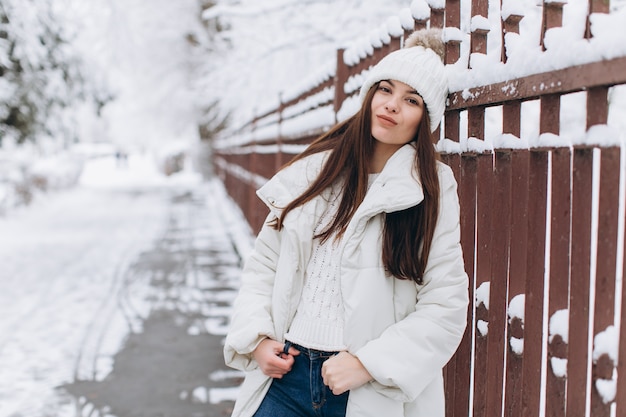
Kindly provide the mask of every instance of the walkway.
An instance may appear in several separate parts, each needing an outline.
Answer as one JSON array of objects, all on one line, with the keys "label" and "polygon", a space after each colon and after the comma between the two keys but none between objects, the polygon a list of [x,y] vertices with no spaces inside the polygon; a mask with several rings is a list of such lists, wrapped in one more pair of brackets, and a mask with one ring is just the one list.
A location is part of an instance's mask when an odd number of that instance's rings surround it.
[{"label": "walkway", "polygon": [[249,232],[226,197],[219,181],[206,184],[125,189],[77,189],[16,214],[12,219],[0,220],[0,261],[5,265],[0,271],[0,375],[0,416],[39,417],[45,415],[60,417],[171,417],[175,416],[216,417],[229,415],[242,375],[223,366],[222,345],[231,303],[237,291],[241,260],[251,243]]}]

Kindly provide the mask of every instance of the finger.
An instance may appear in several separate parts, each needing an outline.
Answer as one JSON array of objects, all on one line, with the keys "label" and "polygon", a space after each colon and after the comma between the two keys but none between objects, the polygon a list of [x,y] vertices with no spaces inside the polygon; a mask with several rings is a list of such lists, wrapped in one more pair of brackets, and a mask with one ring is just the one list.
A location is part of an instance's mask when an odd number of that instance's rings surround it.
[{"label": "finger", "polygon": [[292,343],[289,341],[285,341],[284,345],[283,346],[282,353],[287,354],[288,354],[290,349],[291,349]]}]

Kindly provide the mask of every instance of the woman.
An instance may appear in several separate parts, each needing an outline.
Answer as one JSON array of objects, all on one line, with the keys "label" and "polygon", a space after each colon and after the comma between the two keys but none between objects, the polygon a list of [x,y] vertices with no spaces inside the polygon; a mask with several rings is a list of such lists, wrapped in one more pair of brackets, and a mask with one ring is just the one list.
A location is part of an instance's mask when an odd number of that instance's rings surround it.
[{"label": "woman", "polygon": [[244,267],[242,281],[224,351],[227,365],[247,372],[232,416],[280,417],[285,416],[432,417],[445,416],[442,369],[457,348],[465,328],[468,293],[459,238],[459,212],[456,183],[450,169],[438,161],[432,135],[443,115],[447,93],[442,44],[439,31],[415,31],[403,49],[391,53],[372,68],[360,92],[362,105],[358,113],[325,133],[257,192],[271,211],[257,238],[254,251]]}]

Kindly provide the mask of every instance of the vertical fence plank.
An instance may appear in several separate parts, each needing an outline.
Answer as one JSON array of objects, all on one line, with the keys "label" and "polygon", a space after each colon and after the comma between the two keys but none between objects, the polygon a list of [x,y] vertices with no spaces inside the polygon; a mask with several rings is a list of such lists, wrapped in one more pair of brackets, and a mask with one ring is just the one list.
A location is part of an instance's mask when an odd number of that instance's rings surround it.
[{"label": "vertical fence plank", "polygon": [[[464,378],[459,378],[460,375],[464,375],[464,371],[463,366],[466,366],[467,362],[462,356],[462,348],[460,345],[455,354],[448,363],[445,368],[445,374],[446,410],[446,416],[453,416],[455,404],[455,393],[464,389],[469,389],[469,385],[464,384]],[[457,152],[452,154],[445,154],[441,155],[442,161],[451,168],[458,183],[461,181],[461,157]]]},{"label": "vertical fence plank", "polygon": [[468,136],[475,138],[484,139],[485,121],[485,112],[484,108],[480,107],[481,108],[470,108],[467,113],[468,113]]},{"label": "vertical fence plank", "polygon": [[[626,415],[626,321],[624,318],[626,314],[625,308],[626,304],[626,285],[624,285],[624,281],[626,278],[626,262],[623,262],[622,267],[622,283],[621,294],[617,294],[621,301],[621,321],[620,326],[618,356],[617,372],[616,403],[616,415],[620,417]],[[622,259],[626,261],[626,244],[624,244],[622,250]],[[626,167],[621,166],[620,172],[622,173],[622,176],[626,175]],[[619,201],[622,205],[626,204],[626,200]]]},{"label": "vertical fence plank", "polygon": [[552,133],[558,135],[560,128],[560,96],[556,95],[545,95],[540,98],[540,133]]},{"label": "vertical fence plank", "polygon": [[[445,28],[461,28],[461,0],[446,0],[445,9]],[[446,64],[453,64],[457,62],[460,56],[460,41],[456,40],[449,40],[446,42],[445,61]]]},{"label": "vertical fence plank", "polygon": [[517,101],[511,101],[503,104],[503,133],[508,133],[520,138],[521,134],[521,102]]},{"label": "vertical fence plank", "polygon": [[540,39],[541,46],[545,51],[545,42],[544,44],[545,35],[548,29],[556,27],[560,27],[562,24],[563,7],[567,0],[560,1],[553,1],[543,0],[543,10],[542,31]]},{"label": "vertical fence plank", "polygon": [[589,17],[592,13],[608,13],[610,9],[610,2],[607,0],[589,0],[589,7],[586,20],[586,24],[585,37],[587,38],[591,38],[591,25]]},{"label": "vertical fence plank", "polygon": [[587,124],[587,128],[597,124],[606,124],[608,116],[608,87],[597,87],[595,88],[591,88],[587,90],[587,106],[586,104],[587,114],[586,120]]},{"label": "vertical fence plank", "polygon": [[506,48],[506,33],[515,33],[519,34],[519,23],[524,16],[512,14],[503,20],[502,26],[501,51],[501,62],[507,62],[508,58],[508,54]]},{"label": "vertical fence plank", "polygon": [[[444,131],[445,137],[457,142],[460,140],[460,111],[451,111],[445,113],[444,125]],[[461,0],[447,0],[445,7],[445,26],[448,28],[460,28],[461,6]],[[445,64],[453,64],[457,62],[460,56],[460,42],[455,40],[448,40],[446,43],[445,58]]]},{"label": "vertical fence plank", "polygon": [[593,148],[586,147],[574,148],[573,169],[572,208],[572,243],[569,328],[569,349],[567,371],[567,392],[566,415],[570,417],[585,415],[586,405],[588,349],[590,278],[591,219],[591,207],[593,164]]},{"label": "vertical fence plank", "polygon": [[450,111],[445,113],[444,125],[444,129],[445,137],[459,143],[460,137],[460,111]]},{"label": "vertical fence plank", "polygon": [[[620,148],[613,147],[601,149],[600,170],[600,184],[599,195],[597,256],[595,288],[596,297],[594,311],[594,334],[598,335],[614,324],[615,289],[616,283],[617,241],[617,231],[619,204]],[[611,402],[604,399],[598,390],[597,385],[613,379],[615,364],[607,352],[599,353],[594,353],[591,398],[591,409],[593,417],[610,417]],[[603,348],[594,345],[594,350]]]},{"label": "vertical fence plank", "polygon": [[336,55],[336,69],[334,83],[334,96],[333,107],[335,115],[335,121],[337,121],[337,114],[346,98],[345,85],[348,80],[350,74],[349,69],[344,60],[344,55],[345,49],[338,49]]},{"label": "vertical fence plank", "polygon": [[[477,160],[475,154],[463,154],[460,163],[461,170],[459,185],[461,236],[461,244],[463,249],[465,269],[469,279],[469,292],[470,300],[475,300],[474,290],[475,286],[474,261],[476,254],[476,211],[477,197],[476,193],[477,181]],[[473,325],[475,320],[475,311],[472,301],[468,306],[468,325],[457,351],[456,384],[452,408],[447,417],[464,416],[469,416],[471,382],[472,344]]]},{"label": "vertical fence plank", "polygon": [[[472,31],[470,41],[470,53],[474,53],[487,54],[487,37],[488,31],[483,29],[477,29]],[[488,0],[472,0],[471,7],[471,13],[472,17],[479,16],[486,18],[488,17],[489,4]]]},{"label": "vertical fence plank", "polygon": [[473,416],[485,416],[486,406],[487,342],[489,319],[490,295],[489,291],[491,272],[492,249],[491,232],[493,212],[493,157],[491,153],[477,154],[477,173],[476,260],[476,297],[482,297],[482,300],[476,300],[475,320],[474,325],[476,329],[475,339]]},{"label": "vertical fence plank", "polygon": [[[525,323],[524,312],[515,311],[515,302],[525,306],[521,297],[525,297],[525,284],[527,277],[527,266],[528,232],[529,228],[528,221],[529,167],[529,151],[514,150],[511,155],[511,169],[512,173],[511,188],[511,203],[509,281],[508,301],[509,311],[507,316],[508,320],[506,370],[505,417],[521,417],[522,366],[526,348],[531,350],[536,348],[533,339],[527,341],[524,332]],[[537,197],[537,190],[533,190],[533,195]]]},{"label": "vertical fence plank", "polygon": [[498,150],[495,154],[494,191],[492,210],[499,215],[492,217],[491,229],[492,235],[492,250],[488,341],[487,352],[488,356],[486,382],[486,417],[501,417],[503,407],[503,389],[506,337],[505,339],[506,325],[508,271],[510,231],[511,195],[511,153],[507,150]]},{"label": "vertical fence plank", "polygon": [[[252,226],[255,233],[260,230],[259,226],[257,222],[256,209],[257,205],[256,190],[254,185],[246,182],[247,194],[247,205],[246,203],[247,218],[252,219]],[[249,154],[248,171],[255,174],[258,173],[259,168],[259,164],[258,162],[259,156],[256,150],[256,142],[252,142],[251,150]]]},{"label": "vertical fence plank", "polygon": [[551,152],[552,178],[551,183],[550,260],[549,295],[548,313],[550,321],[548,345],[548,368],[546,378],[546,415],[553,417],[565,417],[565,387],[566,382],[565,373],[568,351],[568,334],[561,334],[558,320],[563,316],[568,317],[570,272],[571,220],[571,179],[571,154],[569,148],[556,148]]},{"label": "vertical fence plank", "polygon": [[521,417],[541,415],[540,407],[543,347],[544,297],[546,242],[546,218],[548,195],[547,185],[548,181],[548,150],[531,150],[529,157],[529,173],[528,188],[532,194],[532,198],[529,197],[528,216],[527,276],[525,286],[524,327],[524,349],[522,375],[523,382],[522,389],[522,411],[517,415]]},{"label": "vertical fence plank", "polygon": [[435,28],[443,28],[444,26],[444,19],[445,9],[431,6],[430,27]]}]

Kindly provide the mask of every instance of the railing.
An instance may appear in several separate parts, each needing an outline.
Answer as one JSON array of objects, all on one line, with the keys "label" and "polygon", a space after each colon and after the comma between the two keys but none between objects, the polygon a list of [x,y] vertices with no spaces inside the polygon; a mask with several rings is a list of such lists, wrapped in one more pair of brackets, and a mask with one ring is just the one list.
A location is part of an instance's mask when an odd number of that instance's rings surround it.
[{"label": "railing", "polygon": [[[517,0],[502,1],[500,24],[495,24],[487,0],[420,0],[387,24],[389,31],[347,50],[338,50],[336,71],[327,71],[313,88],[284,100],[278,108],[268,111],[216,145],[216,167],[232,197],[239,203],[254,229],[258,230],[267,212],[255,196],[253,191],[318,134],[356,109],[356,93],[365,71],[389,51],[399,48],[405,36],[416,28],[428,26],[444,28],[447,62],[451,71],[451,92],[438,147],[444,160],[453,168],[460,187],[462,239],[472,299],[467,332],[457,352],[446,368],[447,417],[470,416],[626,416],[626,323],[621,325],[626,314],[624,243],[626,164],[623,133],[617,131],[626,110],[618,108],[626,82],[626,35],[624,31],[624,12],[601,0],[583,2],[588,11],[578,31],[563,25],[563,8],[577,5],[545,0],[536,17],[537,25],[523,28],[524,11]],[[534,36],[519,32],[536,30],[537,46],[521,42]],[[497,51],[487,49],[497,44]]]}]

